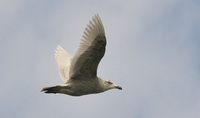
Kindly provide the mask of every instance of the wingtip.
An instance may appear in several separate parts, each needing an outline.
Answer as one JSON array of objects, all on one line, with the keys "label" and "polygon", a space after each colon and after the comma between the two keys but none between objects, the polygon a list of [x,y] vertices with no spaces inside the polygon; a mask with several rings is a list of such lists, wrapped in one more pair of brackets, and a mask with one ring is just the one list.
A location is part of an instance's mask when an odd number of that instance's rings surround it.
[{"label": "wingtip", "polygon": [[59,44],[56,48],[57,49],[62,48]]},{"label": "wingtip", "polygon": [[97,21],[100,26],[99,29],[100,27],[101,34],[102,32],[105,36],[105,30],[102,22],[99,14],[98,13],[94,15],[96,16],[92,17],[97,20]]},{"label": "wingtip", "polygon": [[89,24],[87,24],[87,25],[84,32],[82,36],[82,42],[86,42],[84,41],[87,40],[91,43],[94,38],[98,35],[102,34],[105,35],[105,32],[103,24],[100,17],[98,13],[96,14],[92,17],[92,20],[89,20]]},{"label": "wingtip", "polygon": [[61,53],[61,51],[65,50],[59,45],[58,45],[55,50],[55,51],[54,55],[55,53],[55,57]]},{"label": "wingtip", "polygon": [[95,16],[100,17],[98,13],[96,13]]},{"label": "wingtip", "polygon": [[56,48],[55,52],[56,50],[56,52],[60,50],[61,49],[63,49],[59,44]]}]

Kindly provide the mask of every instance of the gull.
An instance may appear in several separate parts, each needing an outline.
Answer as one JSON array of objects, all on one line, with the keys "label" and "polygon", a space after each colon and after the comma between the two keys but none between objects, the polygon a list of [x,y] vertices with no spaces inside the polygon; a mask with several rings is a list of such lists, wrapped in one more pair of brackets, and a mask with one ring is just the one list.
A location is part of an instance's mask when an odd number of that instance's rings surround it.
[{"label": "gull", "polygon": [[77,51],[73,57],[68,53],[60,46],[57,47],[55,54],[55,58],[58,65],[59,71],[59,73],[63,81],[63,83],[55,86],[50,87],[46,87],[41,90],[45,92],[46,93],[52,93],[57,94],[55,93],[65,94],[73,96],[80,96],[90,94],[100,93],[111,89],[117,89],[122,90],[122,88],[108,80],[104,79],[101,78],[97,76],[97,71],[98,65],[105,53],[106,42],[106,38],[104,28],[101,20],[98,14],[96,14],[89,23],[85,29],[84,33],[83,33],[81,41],[79,47]]}]

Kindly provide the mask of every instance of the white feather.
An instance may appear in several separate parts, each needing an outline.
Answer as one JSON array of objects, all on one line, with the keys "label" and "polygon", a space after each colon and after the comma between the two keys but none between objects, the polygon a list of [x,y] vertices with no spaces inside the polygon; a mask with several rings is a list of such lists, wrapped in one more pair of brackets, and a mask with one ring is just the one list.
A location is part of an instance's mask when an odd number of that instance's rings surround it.
[{"label": "white feather", "polygon": [[55,51],[55,58],[58,65],[60,75],[64,83],[69,79],[69,70],[72,57],[71,55],[64,50],[61,46],[57,46],[57,47]]}]

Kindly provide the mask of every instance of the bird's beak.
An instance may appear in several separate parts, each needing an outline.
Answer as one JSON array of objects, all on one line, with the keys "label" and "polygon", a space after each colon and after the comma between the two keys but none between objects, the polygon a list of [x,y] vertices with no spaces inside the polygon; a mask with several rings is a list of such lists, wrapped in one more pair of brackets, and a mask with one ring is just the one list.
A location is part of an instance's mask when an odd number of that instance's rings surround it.
[{"label": "bird's beak", "polygon": [[122,90],[122,87],[115,85],[115,89],[116,88],[120,90]]}]

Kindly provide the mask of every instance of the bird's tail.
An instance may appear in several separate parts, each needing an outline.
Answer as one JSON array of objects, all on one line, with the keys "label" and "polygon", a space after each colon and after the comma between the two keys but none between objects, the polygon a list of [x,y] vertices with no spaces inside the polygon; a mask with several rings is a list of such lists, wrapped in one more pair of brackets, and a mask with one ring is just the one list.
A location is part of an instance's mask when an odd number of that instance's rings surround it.
[{"label": "bird's tail", "polygon": [[55,93],[53,94],[59,93],[60,87],[58,86],[51,86],[53,87],[49,87],[41,88],[43,89],[40,91],[45,91],[45,93]]}]

